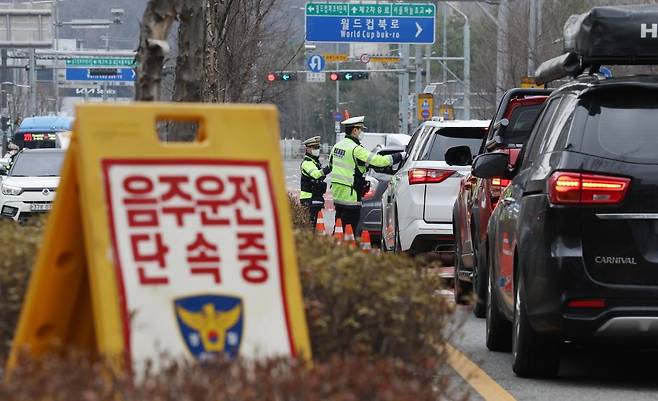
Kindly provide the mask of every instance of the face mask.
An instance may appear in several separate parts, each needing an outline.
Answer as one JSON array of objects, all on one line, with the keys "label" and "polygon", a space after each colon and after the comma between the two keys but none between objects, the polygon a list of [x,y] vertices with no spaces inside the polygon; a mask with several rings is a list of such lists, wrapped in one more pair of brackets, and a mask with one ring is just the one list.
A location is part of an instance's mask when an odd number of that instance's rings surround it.
[{"label": "face mask", "polygon": [[312,155],[316,157],[319,157],[320,153],[320,149],[312,149],[311,152]]}]

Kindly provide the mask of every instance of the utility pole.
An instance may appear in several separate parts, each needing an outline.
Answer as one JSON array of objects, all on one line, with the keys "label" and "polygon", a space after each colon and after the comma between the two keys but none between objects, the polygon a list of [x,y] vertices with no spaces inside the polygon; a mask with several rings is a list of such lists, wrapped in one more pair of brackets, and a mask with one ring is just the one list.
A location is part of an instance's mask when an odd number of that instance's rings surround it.
[{"label": "utility pole", "polygon": [[29,51],[29,72],[28,72],[30,100],[29,107],[29,112],[31,116],[35,116],[37,112],[36,97],[37,92],[36,83],[36,57],[35,48],[31,48]]},{"label": "utility pole", "polygon": [[509,48],[508,23],[509,15],[509,5],[508,0],[500,0],[498,11],[497,26],[497,51],[496,74],[496,102],[498,103],[502,97],[506,87],[506,74],[508,70]]},{"label": "utility pole", "polygon": [[471,90],[470,67],[470,24],[467,16],[463,15],[465,19],[463,30],[463,41],[464,53],[463,55],[464,59],[463,66],[464,88],[464,98],[463,102],[464,112],[463,118],[468,121],[471,117],[471,109],[470,96]]},{"label": "utility pole", "polygon": [[[55,99],[55,113],[58,114],[60,106],[59,87],[59,59],[57,55],[55,55],[53,63],[54,63],[53,74],[53,84]],[[55,0],[53,7],[53,17],[54,23],[53,32],[54,34],[53,47],[56,51],[60,49],[59,42],[59,0]]]},{"label": "utility pole", "polygon": [[[107,97],[108,85],[107,81],[104,81],[102,87],[102,92],[101,97],[102,95],[102,101],[105,102],[107,101]],[[106,36],[105,45],[105,50],[109,52],[110,50],[110,46],[109,42],[110,38],[109,39],[110,31],[110,26],[108,25]]]},{"label": "utility pole", "polygon": [[426,63],[426,70],[425,68],[426,76],[426,85],[430,85],[431,83],[431,59],[432,47],[431,45],[427,45],[426,47],[425,45]]},{"label": "utility pole", "polygon": [[[467,120],[471,118],[470,113],[471,106],[470,103],[470,59],[470,24],[468,16],[459,9],[448,2],[444,3],[461,15],[464,18],[463,33],[463,104],[464,112],[462,118]],[[447,64],[444,60],[444,66]],[[446,82],[445,78],[443,82]]]},{"label": "utility pole", "polygon": [[[340,113],[340,84],[338,79],[334,82],[336,82],[336,113]],[[340,124],[338,124],[335,120],[334,125],[335,123],[335,143],[338,143],[338,135],[340,132]],[[336,43],[335,50],[336,54],[340,54],[340,47],[338,43]],[[340,67],[340,63],[336,61],[336,71],[339,71]]]},{"label": "utility pole", "polygon": [[[414,45],[415,51],[415,58],[414,62],[415,72],[415,94],[416,98],[421,93],[422,89],[422,54],[422,50],[420,45]],[[413,122],[413,127],[419,124],[418,118],[417,101],[414,107],[414,116],[412,120]]]},{"label": "utility pole", "polygon": [[527,76],[535,76],[537,54],[537,36],[538,18],[539,14],[538,9],[538,0],[529,0],[529,16],[528,37],[529,35],[528,49]]},{"label": "utility pole", "polygon": [[442,82],[447,82],[447,64],[445,60],[447,56],[447,20],[448,22],[447,16],[449,9],[447,3],[443,3],[442,24],[442,55],[444,59],[443,70]]},{"label": "utility pole", "polygon": [[[4,49],[0,49],[1,65],[0,76],[0,81],[3,82],[9,81],[8,72],[7,60],[8,56],[8,52],[6,48],[2,48]],[[4,90],[0,90],[0,108],[2,111],[4,116],[5,109],[7,109],[7,115],[9,114],[7,98],[7,94]]]},{"label": "utility pole", "polygon": [[399,128],[399,132],[405,134],[409,134],[409,107],[409,78],[408,74],[409,62],[409,44],[401,44],[400,49],[402,66],[404,71],[400,73],[398,77],[399,81],[398,95],[399,97],[399,114],[400,112],[399,121],[400,125]]}]

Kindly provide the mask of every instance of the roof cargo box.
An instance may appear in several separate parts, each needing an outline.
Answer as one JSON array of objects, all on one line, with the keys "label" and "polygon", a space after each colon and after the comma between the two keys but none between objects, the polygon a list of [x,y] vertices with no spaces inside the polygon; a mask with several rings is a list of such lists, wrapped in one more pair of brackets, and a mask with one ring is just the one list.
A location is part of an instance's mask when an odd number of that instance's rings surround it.
[{"label": "roof cargo box", "polygon": [[573,52],[580,56],[584,65],[611,64],[656,64],[658,60],[658,5],[638,5],[634,6],[606,6],[593,8],[587,13],[571,16],[567,21],[564,28],[564,36],[565,52]]}]

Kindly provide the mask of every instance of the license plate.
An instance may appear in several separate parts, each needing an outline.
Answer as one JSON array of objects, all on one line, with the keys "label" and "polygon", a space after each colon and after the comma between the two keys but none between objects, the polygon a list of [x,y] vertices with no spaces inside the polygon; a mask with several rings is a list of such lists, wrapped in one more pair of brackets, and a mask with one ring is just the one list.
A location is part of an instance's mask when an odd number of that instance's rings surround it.
[{"label": "license plate", "polygon": [[33,211],[47,211],[51,210],[52,206],[52,204],[48,203],[46,204],[31,204],[30,206],[30,210]]}]

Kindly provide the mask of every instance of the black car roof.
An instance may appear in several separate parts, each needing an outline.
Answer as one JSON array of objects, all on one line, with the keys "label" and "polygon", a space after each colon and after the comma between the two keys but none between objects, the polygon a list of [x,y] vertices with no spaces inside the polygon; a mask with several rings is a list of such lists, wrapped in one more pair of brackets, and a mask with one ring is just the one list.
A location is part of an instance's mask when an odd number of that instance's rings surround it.
[{"label": "black car roof", "polygon": [[602,78],[596,75],[583,75],[568,83],[558,88],[553,92],[552,96],[570,92],[580,96],[584,95],[588,93],[597,92],[601,90],[625,88],[635,88],[658,89],[658,76],[654,75],[645,75],[627,76],[615,78]]}]

